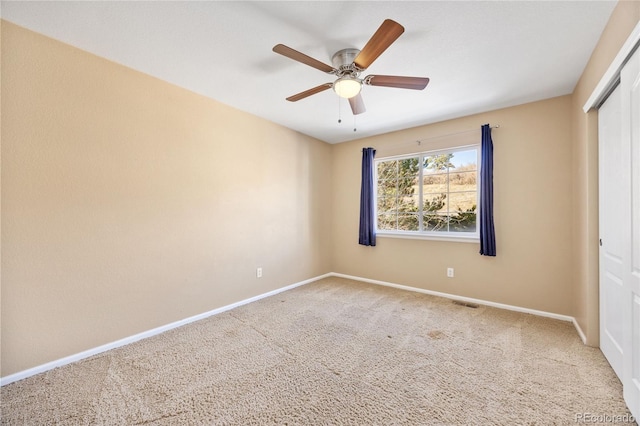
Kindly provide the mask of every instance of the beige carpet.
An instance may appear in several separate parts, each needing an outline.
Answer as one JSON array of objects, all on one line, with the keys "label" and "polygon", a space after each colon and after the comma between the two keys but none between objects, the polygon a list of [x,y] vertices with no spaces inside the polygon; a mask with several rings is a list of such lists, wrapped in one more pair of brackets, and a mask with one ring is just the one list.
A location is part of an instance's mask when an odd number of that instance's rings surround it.
[{"label": "beige carpet", "polygon": [[445,299],[331,277],[91,358],[5,386],[1,390],[2,424],[135,425],[474,425],[576,425],[576,415],[587,413],[593,416],[630,416],[622,398],[621,385],[599,350],[584,346],[570,323],[485,307],[473,308],[461,306]]}]

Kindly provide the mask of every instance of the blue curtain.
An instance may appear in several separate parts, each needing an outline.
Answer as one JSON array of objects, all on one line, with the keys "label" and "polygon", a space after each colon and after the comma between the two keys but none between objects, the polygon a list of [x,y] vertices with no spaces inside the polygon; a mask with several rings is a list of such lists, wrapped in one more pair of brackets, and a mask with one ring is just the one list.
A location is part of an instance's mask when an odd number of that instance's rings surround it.
[{"label": "blue curtain", "polygon": [[493,144],[491,134],[491,129],[488,123],[481,127],[482,132],[481,147],[481,165],[479,222],[480,228],[480,254],[487,256],[496,256],[496,248],[494,224],[493,211]]},{"label": "blue curtain", "polygon": [[375,225],[373,169],[374,159],[376,151],[374,148],[364,148],[362,158],[362,171],[361,188],[360,211],[359,244],[367,246],[375,246],[376,242]]}]

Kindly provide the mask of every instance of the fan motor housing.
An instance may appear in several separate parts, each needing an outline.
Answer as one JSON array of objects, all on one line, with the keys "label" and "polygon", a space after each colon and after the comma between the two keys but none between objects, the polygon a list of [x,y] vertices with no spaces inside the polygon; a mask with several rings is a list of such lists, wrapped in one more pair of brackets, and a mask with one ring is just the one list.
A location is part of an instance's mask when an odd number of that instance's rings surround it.
[{"label": "fan motor housing", "polygon": [[346,48],[348,49],[343,49],[335,53],[332,57],[332,61],[333,67],[338,70],[338,76],[351,75],[357,77],[359,70],[354,66],[353,62],[360,52],[360,50],[353,48]]}]

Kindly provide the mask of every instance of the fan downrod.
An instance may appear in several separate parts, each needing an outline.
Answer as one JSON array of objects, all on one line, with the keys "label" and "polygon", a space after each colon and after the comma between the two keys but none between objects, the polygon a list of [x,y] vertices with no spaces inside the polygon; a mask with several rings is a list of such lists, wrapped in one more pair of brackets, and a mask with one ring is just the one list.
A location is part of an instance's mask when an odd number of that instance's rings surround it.
[{"label": "fan downrod", "polygon": [[339,77],[343,76],[348,75],[352,77],[357,78],[362,70],[357,67],[353,62],[360,52],[360,49],[350,48],[346,48],[348,49],[343,49],[335,53],[332,57],[332,62],[333,66],[337,71],[335,74]]}]

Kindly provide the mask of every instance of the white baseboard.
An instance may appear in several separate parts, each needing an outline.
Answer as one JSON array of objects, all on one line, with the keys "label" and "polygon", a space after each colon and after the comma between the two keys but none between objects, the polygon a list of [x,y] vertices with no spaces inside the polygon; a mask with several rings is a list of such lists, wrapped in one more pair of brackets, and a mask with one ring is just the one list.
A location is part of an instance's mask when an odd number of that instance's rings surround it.
[{"label": "white baseboard", "polygon": [[586,336],[581,328],[579,324],[575,318],[574,317],[572,321],[575,328],[583,343],[584,344],[586,345],[587,344],[587,340]]},{"label": "white baseboard", "polygon": [[160,334],[167,331],[235,308],[300,286],[331,276],[329,273],[296,283],[234,303],[200,314],[162,326],[128,337],[94,348],[72,355],[38,366],[0,378],[0,387],[49,370],[82,360],[97,354],[129,344],[150,337]]},{"label": "white baseboard", "polygon": [[46,371],[88,358],[94,355],[132,343],[164,332],[238,307],[318,280],[332,276],[401,289],[460,301],[488,306],[571,322],[575,327],[582,341],[586,342],[585,336],[574,317],[514,306],[428,290],[387,282],[332,272],[290,285],[234,303],[197,315],[159,327],[97,347],[10,375],[0,378],[0,387]]},{"label": "white baseboard", "polygon": [[[577,327],[577,323],[573,317],[554,313],[515,306],[478,299],[471,298],[413,287],[388,282],[336,273],[330,273],[331,276],[344,278],[380,285],[431,295],[459,301],[468,303],[472,303],[513,311],[541,316],[574,323]],[[578,328],[578,333],[583,336],[582,331]]]}]

